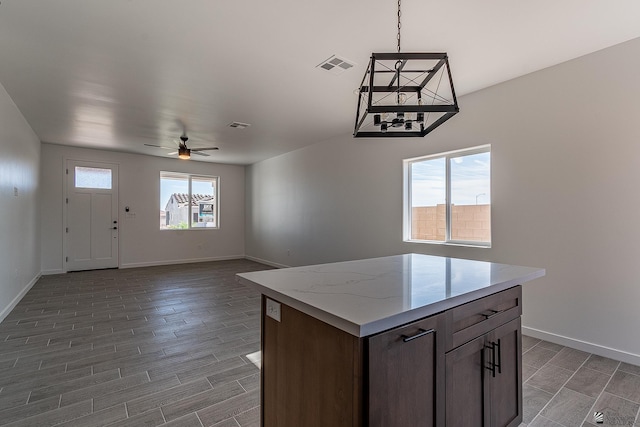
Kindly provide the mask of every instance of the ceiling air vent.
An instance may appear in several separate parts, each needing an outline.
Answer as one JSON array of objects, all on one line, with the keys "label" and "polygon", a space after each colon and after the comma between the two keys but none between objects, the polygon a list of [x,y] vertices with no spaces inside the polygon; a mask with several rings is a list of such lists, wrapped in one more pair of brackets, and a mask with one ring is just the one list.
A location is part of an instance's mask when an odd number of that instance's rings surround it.
[{"label": "ceiling air vent", "polygon": [[333,55],[318,65],[317,67],[328,71],[333,74],[338,75],[355,66],[355,62]]},{"label": "ceiling air vent", "polygon": [[235,121],[228,125],[232,128],[244,129],[250,126],[250,124]]}]

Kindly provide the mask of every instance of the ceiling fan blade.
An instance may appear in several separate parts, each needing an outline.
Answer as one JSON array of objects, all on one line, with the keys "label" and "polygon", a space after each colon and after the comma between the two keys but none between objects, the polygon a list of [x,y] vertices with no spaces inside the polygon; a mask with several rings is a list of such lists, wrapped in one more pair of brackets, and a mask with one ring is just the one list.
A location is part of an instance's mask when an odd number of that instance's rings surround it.
[{"label": "ceiling fan blade", "polygon": [[216,147],[208,147],[204,148],[192,148],[191,151],[198,151],[213,150],[217,150],[220,148]]},{"label": "ceiling fan blade", "polygon": [[172,150],[176,148],[174,147],[169,147],[157,145],[151,144],[145,144],[147,143],[143,144],[146,146],[158,148],[167,149]]},{"label": "ceiling fan blade", "polygon": [[208,154],[204,153],[191,149],[191,154],[193,154],[201,156],[211,156]]}]

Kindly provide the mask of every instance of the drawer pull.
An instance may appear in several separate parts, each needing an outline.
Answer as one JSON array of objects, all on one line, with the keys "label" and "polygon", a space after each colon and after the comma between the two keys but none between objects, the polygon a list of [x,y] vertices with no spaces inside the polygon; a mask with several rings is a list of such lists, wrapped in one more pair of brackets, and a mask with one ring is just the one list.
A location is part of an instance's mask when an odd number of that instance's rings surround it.
[{"label": "drawer pull", "polygon": [[490,359],[485,366],[486,369],[492,372],[492,377],[495,377],[496,373],[496,358],[495,347],[495,343],[492,342],[491,345],[485,345],[485,349],[491,351],[491,354]]},{"label": "drawer pull", "polygon": [[496,375],[496,368],[499,374],[501,374],[501,342],[498,338],[497,343],[492,341],[490,345],[485,345],[485,349],[490,350],[491,352],[491,359],[485,366],[486,369],[491,371],[494,378]]},{"label": "drawer pull", "polygon": [[485,317],[485,320],[490,318],[502,312],[500,311],[498,311],[491,309],[486,312],[480,313],[481,315]]},{"label": "drawer pull", "polygon": [[412,336],[410,336],[402,335],[403,341],[404,342],[408,342],[413,340],[427,335],[436,331],[433,329],[426,330],[420,328],[418,333]]}]

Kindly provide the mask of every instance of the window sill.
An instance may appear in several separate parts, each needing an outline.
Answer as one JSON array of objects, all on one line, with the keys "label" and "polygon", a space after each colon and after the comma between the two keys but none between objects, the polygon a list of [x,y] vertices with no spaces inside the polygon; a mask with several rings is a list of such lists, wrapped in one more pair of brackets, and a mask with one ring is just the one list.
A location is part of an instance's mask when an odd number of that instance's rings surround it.
[{"label": "window sill", "polygon": [[414,240],[408,239],[410,240],[404,240],[404,243],[429,244],[436,245],[440,245],[461,247],[482,248],[482,249],[491,248],[491,243],[485,243],[463,242],[445,242],[441,241],[419,240]]}]

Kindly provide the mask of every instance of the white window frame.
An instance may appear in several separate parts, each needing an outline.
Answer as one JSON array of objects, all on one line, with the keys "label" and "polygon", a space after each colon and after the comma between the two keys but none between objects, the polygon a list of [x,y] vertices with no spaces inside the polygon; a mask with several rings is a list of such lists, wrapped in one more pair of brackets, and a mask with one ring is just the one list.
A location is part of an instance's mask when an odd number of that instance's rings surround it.
[{"label": "white window frame", "polygon": [[180,172],[166,171],[160,171],[159,192],[161,198],[162,179],[174,177],[178,179],[186,179],[188,182],[188,192],[190,200],[192,196],[192,180],[195,178],[200,178],[215,181],[215,185],[216,191],[214,195],[214,200],[215,204],[214,213],[216,219],[216,223],[215,227],[192,227],[193,214],[194,212],[193,207],[191,203],[188,204],[187,229],[160,228],[160,232],[171,231],[198,230],[219,230],[221,226],[220,215],[220,177],[200,174],[193,174]]},{"label": "white window frame", "polygon": [[[491,144],[468,148],[456,150],[432,155],[422,156],[403,160],[403,174],[404,178],[403,199],[403,241],[411,243],[419,243],[460,246],[468,246],[486,248],[491,248],[493,227],[490,214],[491,227],[490,242],[458,240],[451,240],[451,177],[450,164],[451,158],[482,153],[488,153],[491,157]],[[445,158],[445,190],[446,222],[445,241],[433,240],[420,240],[411,238],[412,214],[411,185],[412,185],[411,166],[414,163],[429,160],[439,159],[440,158]],[[492,205],[491,198],[491,190],[489,196],[489,205]],[[492,179],[492,172],[490,169],[490,187]]]}]

